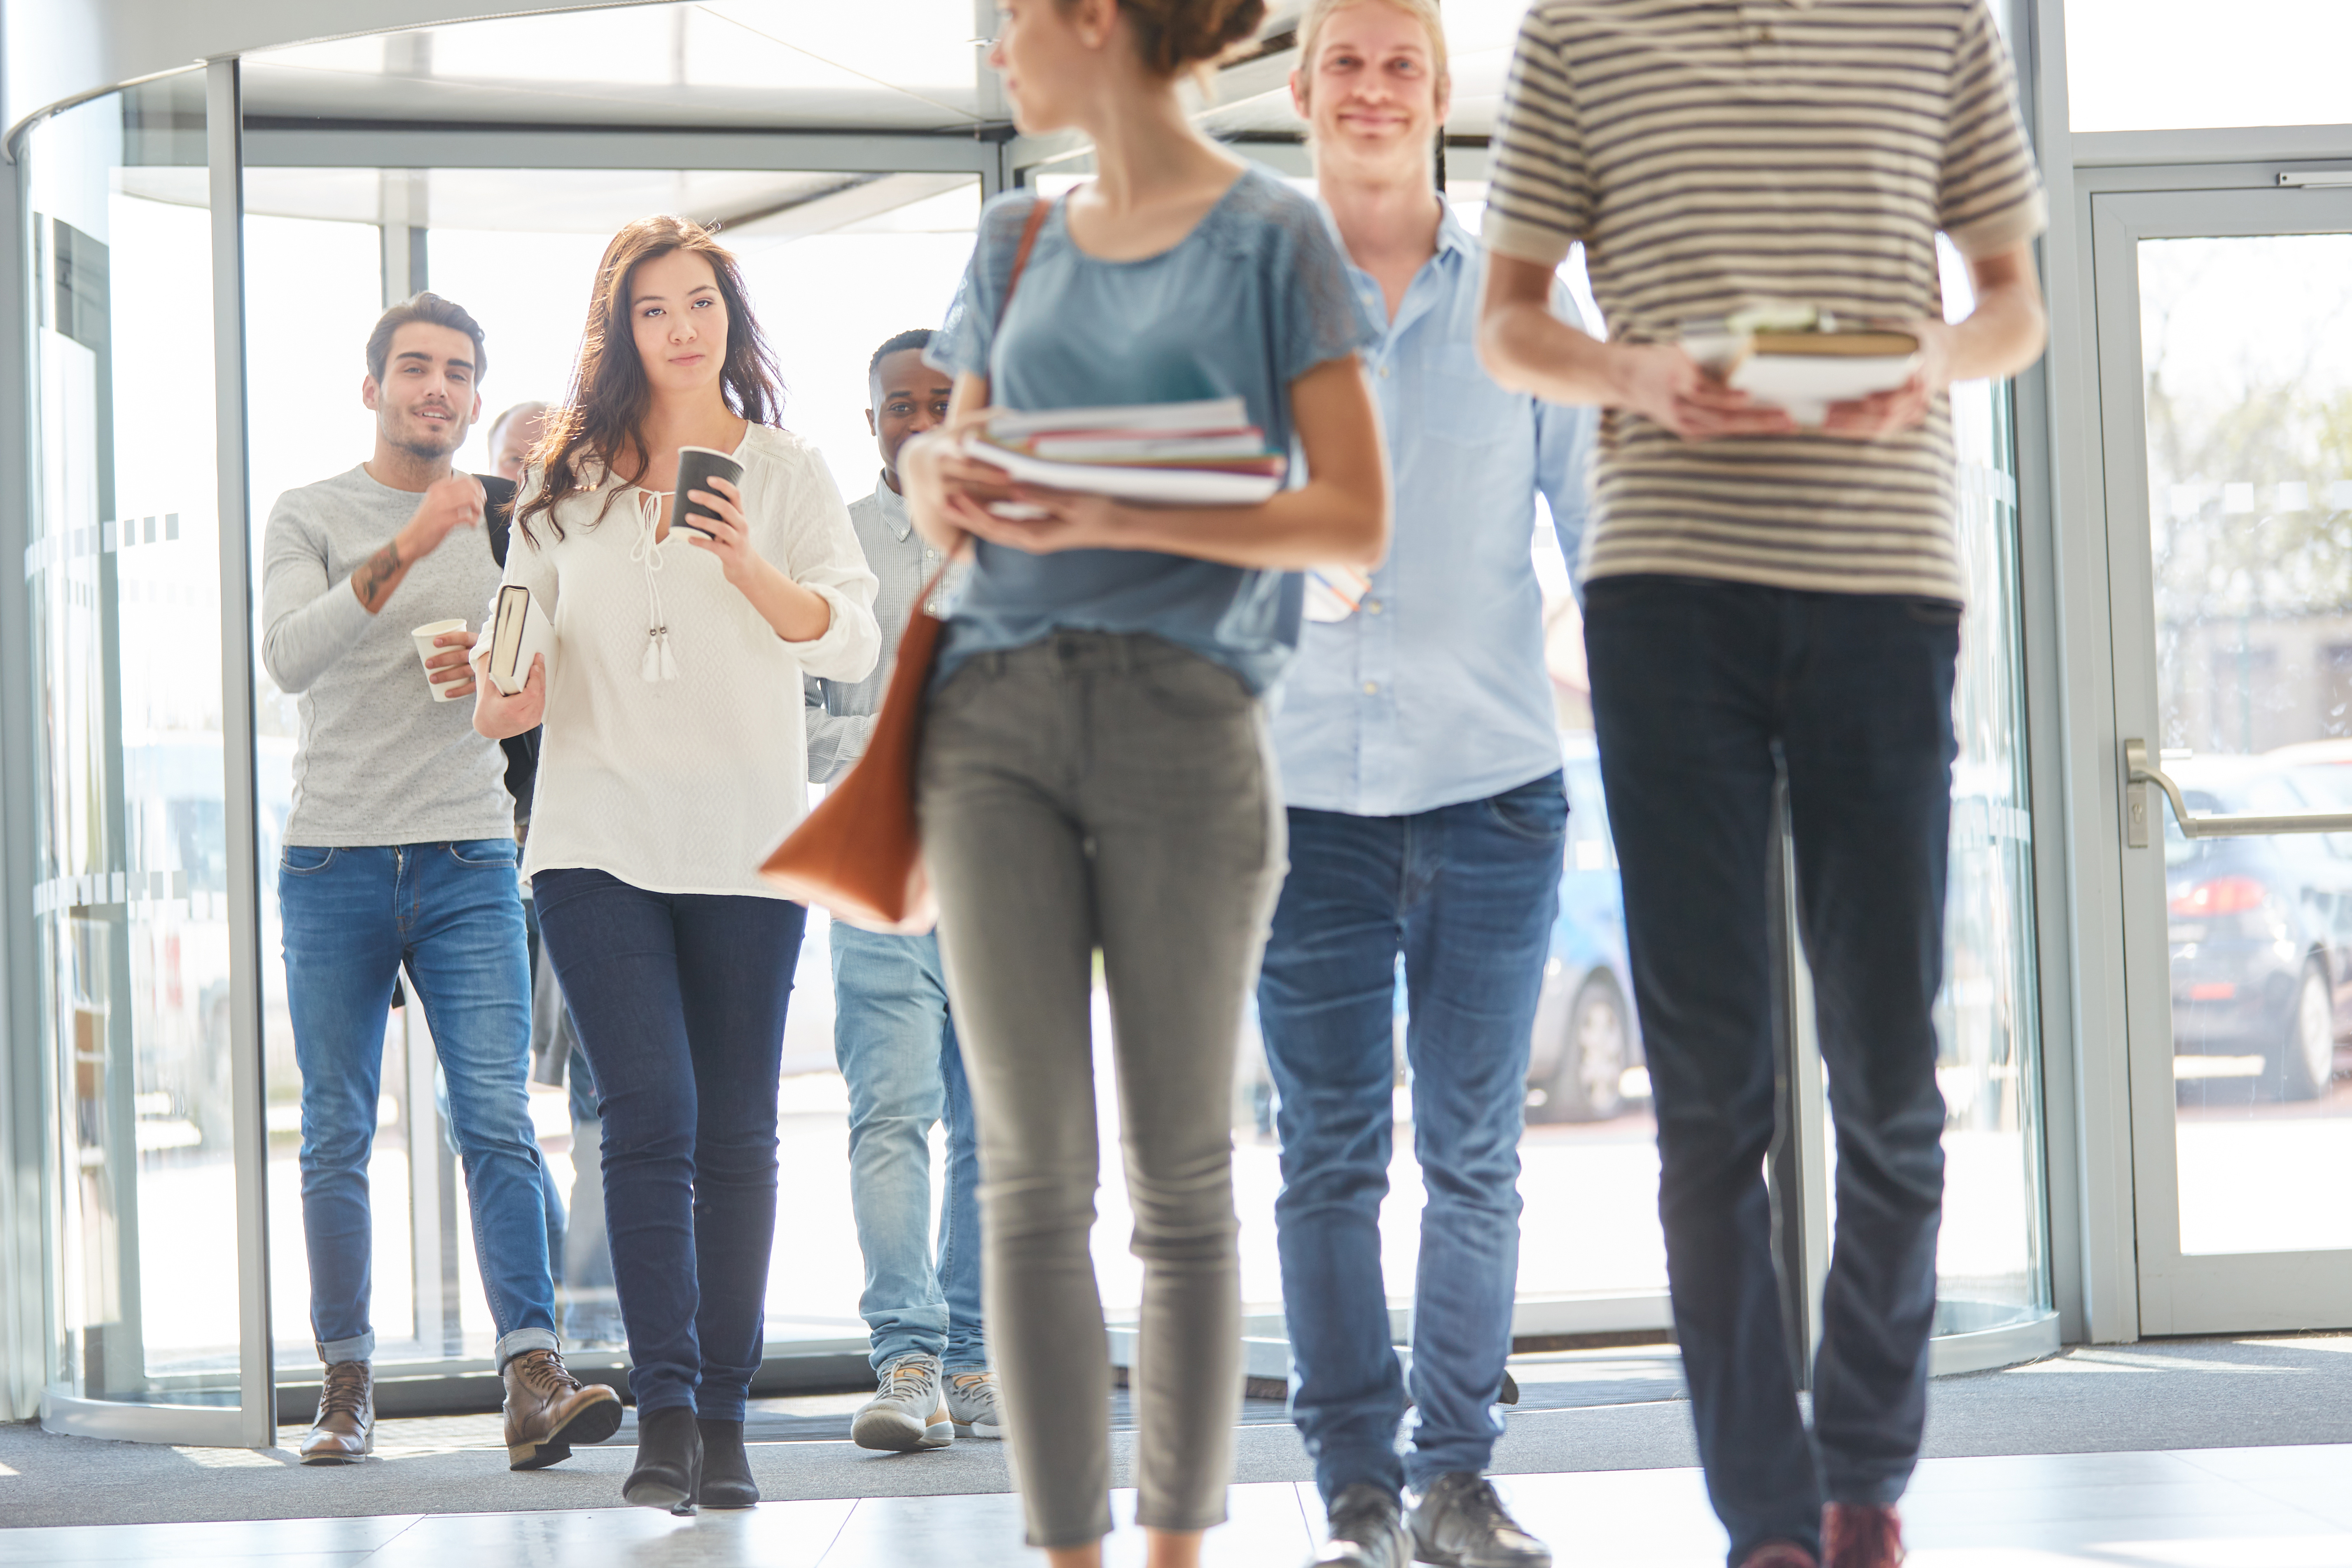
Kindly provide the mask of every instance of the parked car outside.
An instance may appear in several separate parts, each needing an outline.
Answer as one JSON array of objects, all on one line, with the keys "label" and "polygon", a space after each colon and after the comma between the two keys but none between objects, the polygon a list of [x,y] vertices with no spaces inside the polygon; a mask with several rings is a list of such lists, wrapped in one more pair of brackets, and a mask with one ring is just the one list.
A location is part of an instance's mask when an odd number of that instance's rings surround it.
[{"label": "parked car outside", "polygon": [[[2175,1058],[2202,1058],[2177,1068],[2180,1097],[2186,1103],[2242,1103],[2251,1099],[2305,1100],[2325,1093],[2336,1071],[2336,1041],[2352,1033],[2352,835],[2284,835],[2273,837],[2188,838],[2167,812],[2165,853]],[[2333,765],[2272,757],[2217,756],[2166,757],[2164,763],[2193,813],[2277,814],[2352,809],[2352,785]]]},{"label": "parked car outside", "polygon": [[1565,738],[1562,759],[1570,808],[1557,918],[1531,1043],[1528,1120],[1550,1122],[1607,1121],[1648,1097],[1648,1080],[1633,997],[1621,880],[1593,740],[1585,733]]}]

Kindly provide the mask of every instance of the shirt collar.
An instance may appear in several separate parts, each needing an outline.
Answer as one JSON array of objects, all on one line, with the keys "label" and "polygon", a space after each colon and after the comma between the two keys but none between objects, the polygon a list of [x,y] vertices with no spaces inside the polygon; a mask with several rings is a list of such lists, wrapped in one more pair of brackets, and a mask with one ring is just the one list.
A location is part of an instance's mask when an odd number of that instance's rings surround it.
[{"label": "shirt collar", "polygon": [[[1450,204],[1441,200],[1441,220],[1437,236],[1437,245],[1440,252],[1469,253],[1475,243],[1474,238],[1459,220]],[[1805,0],[1792,0],[1801,4]]]},{"label": "shirt collar", "polygon": [[903,542],[908,538],[912,527],[910,515],[903,495],[892,489],[887,478],[877,475],[875,497],[879,511],[898,540]]}]

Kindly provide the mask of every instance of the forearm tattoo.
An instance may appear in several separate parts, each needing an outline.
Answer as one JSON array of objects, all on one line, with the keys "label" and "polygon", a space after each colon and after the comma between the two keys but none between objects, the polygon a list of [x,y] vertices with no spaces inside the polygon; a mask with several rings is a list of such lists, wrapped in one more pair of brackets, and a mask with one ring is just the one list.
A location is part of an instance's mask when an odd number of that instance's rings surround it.
[{"label": "forearm tattoo", "polygon": [[388,593],[391,580],[401,570],[402,563],[395,541],[388,542],[357,571],[354,576],[354,584],[362,603],[372,610],[377,607],[382,597]]}]

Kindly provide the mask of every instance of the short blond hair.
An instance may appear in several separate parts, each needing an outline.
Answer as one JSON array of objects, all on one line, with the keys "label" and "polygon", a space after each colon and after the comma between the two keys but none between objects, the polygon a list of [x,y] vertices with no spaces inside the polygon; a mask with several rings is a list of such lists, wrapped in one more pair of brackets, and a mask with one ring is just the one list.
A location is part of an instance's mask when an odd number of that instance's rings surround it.
[{"label": "short blond hair", "polygon": [[1310,0],[1298,26],[1297,35],[1303,98],[1311,99],[1316,48],[1321,33],[1331,16],[1357,5],[1383,4],[1422,23],[1430,39],[1434,89],[1442,98],[1450,89],[1450,68],[1446,39],[1438,0]]}]

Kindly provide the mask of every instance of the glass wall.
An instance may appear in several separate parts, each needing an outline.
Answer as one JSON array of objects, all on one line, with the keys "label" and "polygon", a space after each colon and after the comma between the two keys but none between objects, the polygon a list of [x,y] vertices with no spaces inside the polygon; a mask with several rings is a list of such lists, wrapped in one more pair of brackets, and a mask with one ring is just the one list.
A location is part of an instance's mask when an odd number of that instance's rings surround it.
[{"label": "glass wall", "polygon": [[33,614],[39,823],[35,910],[44,1048],[54,1089],[57,1239],[50,1294],[53,1395],[135,1404],[236,1405],[239,1300],[229,1079],[229,960],[213,335],[204,78],[194,72],[90,101],[36,125],[20,142],[18,168],[28,231],[34,426],[27,473],[31,544],[26,562]]},{"label": "glass wall", "polygon": [[[359,463],[373,449],[373,420],[360,401],[363,341],[386,301],[383,191],[401,188],[400,219],[423,230],[422,268],[404,278],[461,303],[486,330],[483,416],[456,458],[467,471],[490,472],[489,422],[518,402],[560,402],[568,387],[599,256],[621,222],[661,210],[713,221],[730,212],[783,210],[721,227],[783,371],[786,426],[817,444],[846,500],[875,487],[880,458],[865,422],[867,360],[886,337],[941,320],[970,251],[980,196],[971,176],[887,176],[856,183],[857,208],[824,205],[839,177],[790,173],[253,168],[247,173],[247,310],[255,547],[278,495]],[[461,1177],[434,1110],[432,1046],[419,1009],[395,1008],[387,1020],[382,1111],[371,1170],[374,1235],[374,1317],[381,1361],[443,1365],[487,1359],[495,1336],[479,1285]],[[767,1342],[772,1355],[864,1345],[856,1304],[864,1276],[847,1203],[846,1093],[834,1067],[832,989],[825,920],[813,913],[789,1016],[779,1103],[784,1208],[771,1279]],[[297,1161],[301,1084],[294,1056],[273,875],[262,877],[273,1314],[281,1375],[297,1378],[312,1365]],[[296,726],[293,702],[261,674],[257,692],[265,867],[288,809]],[[558,1194],[569,1200],[582,1172],[567,1097],[560,1085],[534,1085],[531,1109]],[[566,1334],[572,1348],[615,1349],[606,1296],[581,1291]]]},{"label": "glass wall", "polygon": [[[38,643],[44,1048],[54,1058],[59,1212],[57,1360],[74,1391],[109,1398],[233,1398],[237,1296],[227,1108],[227,934],[220,675],[220,624],[203,80],[192,75],[88,104],[38,125],[23,142],[37,381],[31,578]],[[278,495],[361,462],[374,438],[359,395],[364,337],[390,292],[426,285],[468,307],[488,331],[484,416],[457,462],[488,471],[488,418],[514,403],[563,395],[597,255],[620,221],[658,209],[723,220],[785,374],[785,423],[818,445],[846,499],[871,489],[879,461],[864,420],[866,356],[889,334],[940,320],[970,250],[980,193],[971,175],[540,169],[255,168],[247,171],[246,236],[251,515],[253,558]],[[1959,692],[1948,986],[1937,1006],[1952,1179],[1941,1262],[1948,1331],[2038,1314],[2047,1304],[2010,410],[2000,388],[1956,392],[1962,552],[1972,582]],[[1540,514],[1531,533],[1575,820],[1528,1091],[1521,1332],[1663,1326],[1654,1134],[1623,952],[1622,900],[1598,779],[1570,573]],[[434,1106],[433,1046],[417,1008],[391,1012],[373,1167],[375,1321],[384,1362],[442,1366],[487,1359],[491,1341],[459,1173]],[[833,1065],[830,964],[821,913],[803,951],[779,1094],[787,1210],[770,1284],[768,1340],[772,1352],[859,1345],[860,1261],[847,1205],[846,1095]],[[300,1110],[273,868],[292,793],[296,713],[263,674],[256,697],[271,1287],[279,1363],[291,1377],[312,1363],[297,1162]],[[1263,1062],[1246,1060],[1234,1100],[1245,1300],[1262,1315],[1280,1310],[1271,1210],[1280,1177]],[[1411,1300],[1423,1199],[1402,1081],[1385,1236],[1391,1299]],[[1096,1255],[1113,1314],[1131,1312],[1141,1289],[1115,1142],[1108,1137]],[[560,1193],[581,1174],[564,1093],[539,1085],[532,1110]],[[1116,1121],[1104,1010],[1097,1068],[1107,1131]],[[1475,231],[1485,190],[1464,179],[1447,193]],[[1592,326],[1605,331],[1573,262],[1569,279]]]},{"label": "glass wall", "polygon": [[[1951,395],[1958,497],[1957,538],[1969,592],[1954,710],[1958,752],[1955,762],[1944,984],[1936,1009],[1939,1085],[1947,1100],[1945,1212],[1938,1249],[1939,1332],[1966,1332],[2041,1317],[2051,1308],[2042,1170],[2038,1000],[2018,556],[2018,519],[2013,405],[2008,384],[1979,381],[1956,385]],[[1944,261],[1948,311],[1956,320],[1971,307],[1964,266],[1947,247]]]}]

